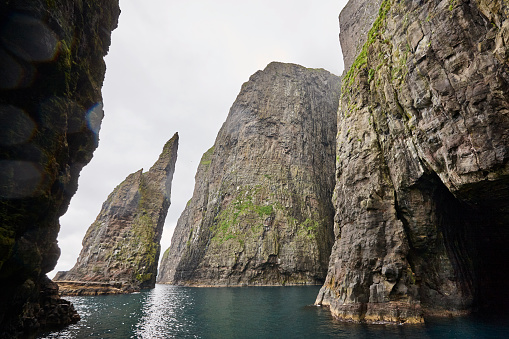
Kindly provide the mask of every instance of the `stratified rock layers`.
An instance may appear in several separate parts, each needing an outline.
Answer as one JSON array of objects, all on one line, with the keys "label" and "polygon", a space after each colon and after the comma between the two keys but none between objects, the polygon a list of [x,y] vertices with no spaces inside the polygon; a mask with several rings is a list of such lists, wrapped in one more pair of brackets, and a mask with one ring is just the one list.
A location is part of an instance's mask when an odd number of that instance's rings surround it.
[{"label": "stratified rock layers", "polygon": [[505,1],[385,1],[359,55],[344,78],[338,120],[336,189],[334,193],[336,242],[333,249],[326,281],[317,299],[318,304],[329,305],[333,315],[341,319],[374,322],[421,322],[426,315],[460,314],[474,310],[499,311],[509,305],[509,293],[506,285],[509,275],[504,267],[509,256],[509,169],[507,164],[509,145],[509,4]]},{"label": "stratified rock layers", "polygon": [[59,217],[64,214],[77,187],[79,172],[90,160],[98,142],[98,133],[103,115],[101,90],[105,69],[103,57],[108,51],[111,31],[116,27],[119,13],[118,0],[79,1],[53,1],[35,0],[31,1],[4,1],[0,3],[0,227],[0,337],[24,336],[45,328],[59,327],[79,319],[71,304],[58,298],[57,286],[46,277],[46,273],[53,269],[60,254],[56,239],[59,229]]},{"label": "stratified rock layers", "polygon": [[322,283],[326,273],[333,236],[333,211],[331,199],[334,182],[334,163],[337,107],[339,98],[339,78],[324,70],[308,69],[294,64],[270,63],[265,70],[256,73],[245,83],[217,137],[214,147],[204,154],[197,172],[194,194],[178,221],[170,247],[163,257],[158,282],[188,285],[269,285]]},{"label": "stratified rock layers", "polygon": [[[178,133],[165,144],[161,154],[155,164],[145,173],[141,170],[130,175],[118,186],[114,190],[103,204],[101,211],[95,221],[89,228],[83,240],[83,247],[75,266],[69,272],[59,272],[54,280],[58,282],[62,293],[75,295],[84,294],[97,294],[96,290],[88,288],[91,282],[108,283],[112,286],[105,285],[104,293],[132,292],[147,288],[153,288],[155,284],[160,251],[160,241],[164,223],[170,203],[171,184],[174,172],[178,146]],[[78,285],[81,281],[83,286]]]}]

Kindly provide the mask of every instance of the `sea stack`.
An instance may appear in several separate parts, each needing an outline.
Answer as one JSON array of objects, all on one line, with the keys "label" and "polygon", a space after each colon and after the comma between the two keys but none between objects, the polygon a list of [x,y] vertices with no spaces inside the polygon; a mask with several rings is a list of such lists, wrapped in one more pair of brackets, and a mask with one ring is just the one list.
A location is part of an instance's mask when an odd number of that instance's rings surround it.
[{"label": "sea stack", "polygon": [[[483,313],[507,311],[509,303],[508,272],[504,267],[509,256],[509,72],[509,5],[507,1],[401,1],[385,0],[378,4],[351,0],[340,17],[341,35],[348,38],[357,11],[364,13],[378,13],[366,38],[354,40],[342,38],[342,49],[360,51],[342,79],[342,94],[338,116],[336,189],[334,193],[336,242],[333,248],[327,278],[316,302],[328,306],[335,317],[349,321],[371,322],[420,323],[428,316],[462,315],[475,310]],[[374,6],[368,11],[360,6]]]},{"label": "sea stack", "polygon": [[159,158],[148,172],[138,171],[129,175],[108,197],[95,221],[89,228],[83,240],[83,247],[76,264],[70,271],[58,273],[54,279],[58,284],[63,295],[88,295],[132,292],[155,287],[160,250],[160,241],[165,219],[170,203],[171,184],[174,172],[178,146],[178,134],[175,134],[165,145]]},{"label": "sea stack", "polygon": [[71,304],[58,297],[58,287],[45,275],[53,270],[60,255],[56,239],[60,228],[59,217],[66,212],[71,198],[77,190],[79,173],[90,160],[98,144],[98,136],[103,116],[101,89],[105,72],[104,57],[109,50],[111,31],[116,28],[119,12],[118,0],[66,1],[33,0],[29,1],[0,1],[0,234],[0,338],[35,337],[36,332],[62,327],[80,319]]},{"label": "sea stack", "polygon": [[339,78],[322,69],[308,69],[298,65],[273,62],[262,71],[256,72],[242,88],[217,136],[214,146],[203,155],[197,172],[194,193],[177,224],[170,247],[163,256],[158,282],[185,285],[210,286],[316,284],[323,282],[333,241],[333,210],[331,199],[334,185],[336,118],[339,96]]}]

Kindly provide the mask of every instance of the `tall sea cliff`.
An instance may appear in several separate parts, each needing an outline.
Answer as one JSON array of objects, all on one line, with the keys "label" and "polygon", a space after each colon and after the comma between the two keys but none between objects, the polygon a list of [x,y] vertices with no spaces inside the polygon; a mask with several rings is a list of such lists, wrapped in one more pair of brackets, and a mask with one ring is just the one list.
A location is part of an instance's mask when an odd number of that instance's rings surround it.
[{"label": "tall sea cliff", "polygon": [[[316,302],[330,307],[332,314],[339,319],[372,322],[419,323],[429,316],[461,315],[476,311],[483,313],[508,311],[509,294],[505,284],[509,276],[504,267],[509,254],[509,94],[509,4],[505,1],[403,1],[385,0],[378,3],[367,4],[361,1],[351,1],[340,17],[343,51],[359,50],[344,76],[338,117],[336,185],[333,200],[335,208],[335,244],[331,255],[327,278]],[[364,39],[348,39],[356,11],[367,5],[367,13],[375,13],[371,28]]]},{"label": "tall sea cliff", "polygon": [[[455,316],[473,313],[508,313],[509,293],[505,285],[509,278],[505,266],[509,253],[509,5],[507,0],[351,0],[340,15],[341,39],[346,68],[342,80],[326,71],[273,62],[246,81],[213,145],[203,156],[197,172],[194,193],[177,224],[170,248],[163,254],[158,282],[197,286],[323,284],[315,303],[328,307],[335,318],[347,321],[379,323],[422,323],[429,316]],[[60,255],[56,240],[60,218],[77,188],[78,174],[93,156],[103,115],[101,90],[105,69],[104,60],[119,13],[118,1],[3,1],[0,5],[0,338],[32,336],[38,331],[65,326],[80,319],[69,302],[59,299],[57,285],[47,278]],[[101,239],[82,258],[85,262],[96,254],[127,257],[137,249],[101,248],[111,237],[101,238],[96,227],[87,236]],[[136,266],[150,269],[133,275],[138,288],[154,286],[156,254],[150,262],[137,261]],[[145,184],[142,171],[128,177],[128,183]],[[87,273],[101,277],[109,274],[104,265]],[[99,257],[96,263],[104,264],[106,257]]]},{"label": "tall sea cliff", "polygon": [[339,97],[339,78],[324,70],[309,69],[293,64],[271,63],[265,69],[254,74],[243,86],[212,148],[203,155],[196,177],[196,184],[193,196],[177,223],[171,246],[163,256],[158,282],[188,285],[257,285],[312,284],[322,283],[325,276],[333,238],[333,211],[331,200],[334,183],[334,161],[336,126],[336,114]]},{"label": "tall sea cliff", "polygon": [[71,304],[58,297],[57,286],[45,275],[54,268],[60,253],[56,240],[59,229],[59,217],[65,213],[71,198],[76,191],[79,172],[91,159],[98,142],[98,135],[103,115],[101,89],[105,71],[104,56],[109,48],[111,31],[116,27],[119,13],[118,0],[82,1],[51,1],[35,0],[31,1],[4,1],[0,3],[0,216],[0,337],[26,336],[42,329],[63,326],[79,319]]}]

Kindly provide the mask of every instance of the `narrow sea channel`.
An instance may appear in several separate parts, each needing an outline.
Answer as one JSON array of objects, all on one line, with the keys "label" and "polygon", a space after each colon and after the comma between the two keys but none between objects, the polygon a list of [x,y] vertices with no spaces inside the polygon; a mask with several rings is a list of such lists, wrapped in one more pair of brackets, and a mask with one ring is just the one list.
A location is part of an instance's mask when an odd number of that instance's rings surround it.
[{"label": "narrow sea channel", "polygon": [[509,318],[484,320],[469,318],[440,320],[417,326],[373,325],[342,323],[334,320],[327,309],[312,306],[318,292],[319,286],[287,287],[194,288],[179,287],[166,285],[156,285],[155,289],[136,294],[122,295],[78,297],[67,297],[75,306],[82,318],[80,322],[62,331],[45,334],[38,338],[108,338],[115,339],[138,338],[298,338],[446,338],[509,338]]}]

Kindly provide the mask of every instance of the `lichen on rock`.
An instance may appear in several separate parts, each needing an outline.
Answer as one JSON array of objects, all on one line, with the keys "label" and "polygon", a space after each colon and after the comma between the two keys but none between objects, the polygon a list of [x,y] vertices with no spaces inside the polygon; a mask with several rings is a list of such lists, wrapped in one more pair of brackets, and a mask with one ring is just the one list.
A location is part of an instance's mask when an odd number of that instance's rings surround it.
[{"label": "lichen on rock", "polygon": [[339,78],[324,70],[307,69],[294,64],[270,63],[265,70],[257,72],[243,86],[212,148],[204,154],[198,168],[193,196],[178,221],[170,247],[163,257],[158,282],[202,286],[313,284],[322,283],[325,275],[332,242],[333,209],[330,201],[334,182],[334,158],[336,126],[336,113],[339,95]]}]

